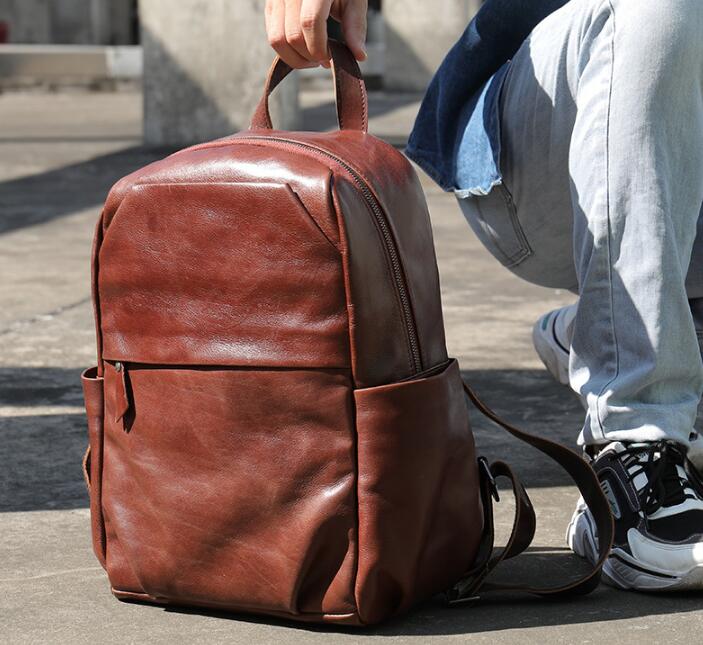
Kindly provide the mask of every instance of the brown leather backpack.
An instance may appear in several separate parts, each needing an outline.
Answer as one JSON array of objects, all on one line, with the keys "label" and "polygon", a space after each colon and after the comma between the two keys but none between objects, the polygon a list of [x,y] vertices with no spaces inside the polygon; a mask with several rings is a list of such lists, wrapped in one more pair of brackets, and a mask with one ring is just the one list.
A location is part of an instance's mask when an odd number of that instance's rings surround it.
[{"label": "brown leather backpack", "polygon": [[[457,362],[447,357],[432,233],[423,193],[413,168],[395,148],[367,134],[367,96],[358,68],[346,47],[332,41],[340,132],[322,133],[272,131],[267,96],[291,70],[280,59],[274,63],[250,131],[178,152],[119,181],[110,193],[96,231],[93,260],[93,289],[99,361],[82,376],[90,434],[85,466],[90,495],[94,549],[118,598],[176,605],[189,605],[355,625],[376,623],[438,592],[457,604],[492,586],[483,581],[498,562],[524,551],[534,534],[535,516],[526,493],[506,464],[477,460],[464,391],[483,412],[517,436],[559,461],[577,482],[594,515],[600,537],[600,559],[590,574],[558,589],[522,589],[544,595],[592,590],[609,549],[613,523],[593,471],[575,452],[507,425],[482,405],[462,382]],[[491,505],[497,475],[509,477],[517,498],[515,527],[507,548],[494,552]]]}]

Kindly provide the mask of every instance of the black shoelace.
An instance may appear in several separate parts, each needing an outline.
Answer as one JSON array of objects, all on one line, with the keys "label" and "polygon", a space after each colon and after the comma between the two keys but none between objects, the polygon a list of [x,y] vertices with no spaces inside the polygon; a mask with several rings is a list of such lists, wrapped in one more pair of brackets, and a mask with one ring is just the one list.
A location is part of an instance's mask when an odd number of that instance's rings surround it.
[{"label": "black shoelace", "polygon": [[[645,516],[655,513],[659,508],[674,506],[682,503],[687,499],[703,499],[703,482],[681,447],[671,441],[662,440],[645,446],[637,445],[628,446],[619,454],[632,456],[631,463],[623,463],[634,488],[634,479],[643,472],[647,479],[647,484],[639,493],[640,500]],[[677,467],[681,465],[686,476],[682,477]],[[646,461],[642,461],[643,454],[646,455]],[[631,468],[638,465],[639,469]],[[694,493],[687,493],[687,489]]]}]

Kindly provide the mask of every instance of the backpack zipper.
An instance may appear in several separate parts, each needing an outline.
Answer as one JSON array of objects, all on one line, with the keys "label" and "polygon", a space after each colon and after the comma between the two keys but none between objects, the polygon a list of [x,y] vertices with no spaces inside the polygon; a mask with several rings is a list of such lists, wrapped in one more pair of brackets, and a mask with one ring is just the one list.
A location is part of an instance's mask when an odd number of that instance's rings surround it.
[{"label": "backpack zipper", "polygon": [[344,168],[352,178],[362,194],[374,217],[382,236],[384,245],[387,251],[396,288],[400,301],[410,348],[410,355],[415,375],[422,370],[422,363],[417,330],[412,312],[408,290],[398,252],[390,227],[381,207],[365,179],[352,167],[336,155],[316,146],[285,138],[264,136],[242,136],[233,141],[251,140],[268,141],[274,141],[313,151],[331,159]]},{"label": "backpack zipper", "polygon": [[122,421],[131,408],[131,402],[128,384],[128,379],[127,364],[117,360],[113,365],[116,373],[115,388],[113,393],[114,413],[114,422],[118,423]]}]

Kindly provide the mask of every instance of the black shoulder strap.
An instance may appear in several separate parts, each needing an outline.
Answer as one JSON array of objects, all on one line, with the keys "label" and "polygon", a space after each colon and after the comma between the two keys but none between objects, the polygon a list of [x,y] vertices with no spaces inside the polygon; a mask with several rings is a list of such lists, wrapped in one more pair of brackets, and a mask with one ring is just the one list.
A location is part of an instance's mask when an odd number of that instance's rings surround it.
[{"label": "black shoulder strap", "polygon": [[[587,462],[574,451],[558,443],[524,432],[504,421],[477,397],[471,388],[464,382],[464,390],[471,401],[481,413],[520,440],[534,447],[550,457],[565,469],[574,481],[594,518],[598,537],[598,559],[589,572],[575,580],[560,586],[543,588],[517,584],[503,585],[486,581],[491,572],[504,560],[515,556],[524,551],[531,543],[535,530],[535,513],[526,491],[508,465],[500,461],[489,466],[485,460],[480,460],[482,475],[481,493],[486,520],[484,535],[477,559],[478,565],[465,575],[447,594],[450,604],[461,604],[473,599],[479,591],[520,591],[550,597],[574,594],[587,594],[598,586],[602,567],[611,550],[614,533],[613,520],[610,507],[593,470]],[[506,546],[498,551],[493,548],[494,529],[493,522],[492,499],[498,499],[495,481],[496,477],[505,477],[510,480],[516,500],[513,530]]]}]

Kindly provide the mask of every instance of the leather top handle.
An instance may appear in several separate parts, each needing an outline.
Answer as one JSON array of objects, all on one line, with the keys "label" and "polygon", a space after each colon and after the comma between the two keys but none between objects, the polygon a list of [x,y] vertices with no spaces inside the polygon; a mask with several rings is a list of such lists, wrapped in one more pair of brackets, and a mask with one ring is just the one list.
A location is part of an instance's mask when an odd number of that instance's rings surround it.
[{"label": "leather top handle", "polygon": [[[328,43],[331,56],[333,76],[334,76],[337,112],[340,129],[368,132],[368,102],[366,88],[358,65],[353,55],[346,45],[333,39],[329,39]],[[251,129],[273,129],[268,103],[270,94],[293,69],[279,57],[276,57],[269,71],[265,86],[263,95],[255,111],[251,124]]]}]

